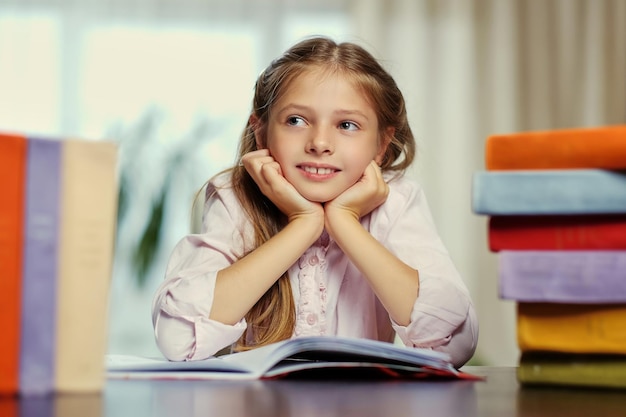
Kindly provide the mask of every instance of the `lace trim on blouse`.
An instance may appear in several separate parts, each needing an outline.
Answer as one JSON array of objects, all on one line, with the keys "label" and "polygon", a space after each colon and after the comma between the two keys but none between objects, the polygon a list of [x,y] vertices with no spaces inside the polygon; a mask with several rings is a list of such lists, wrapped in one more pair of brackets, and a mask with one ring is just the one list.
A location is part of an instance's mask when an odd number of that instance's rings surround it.
[{"label": "lace trim on blouse", "polygon": [[299,302],[296,308],[296,317],[295,336],[302,336],[325,335],[327,330],[326,323],[327,291],[328,280],[326,272],[327,268],[326,254],[328,250],[330,241],[328,234],[324,231],[317,242],[308,249],[298,260],[299,269],[298,278],[300,295]]}]

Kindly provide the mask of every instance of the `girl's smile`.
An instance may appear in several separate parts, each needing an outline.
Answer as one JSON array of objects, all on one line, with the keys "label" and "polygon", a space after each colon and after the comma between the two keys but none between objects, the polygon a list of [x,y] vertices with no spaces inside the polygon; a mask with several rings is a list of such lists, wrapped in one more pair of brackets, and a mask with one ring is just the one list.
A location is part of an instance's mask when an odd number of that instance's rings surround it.
[{"label": "girl's smile", "polygon": [[298,166],[302,170],[303,170],[306,176],[314,180],[317,179],[323,180],[333,176],[341,170],[334,167],[324,166],[319,166],[303,164]]}]

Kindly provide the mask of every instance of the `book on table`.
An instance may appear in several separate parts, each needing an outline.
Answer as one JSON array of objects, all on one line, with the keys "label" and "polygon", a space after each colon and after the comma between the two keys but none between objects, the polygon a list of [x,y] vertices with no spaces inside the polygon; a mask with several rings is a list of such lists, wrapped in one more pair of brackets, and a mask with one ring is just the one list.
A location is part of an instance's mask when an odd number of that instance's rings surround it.
[{"label": "book on table", "polygon": [[594,303],[604,304],[615,303],[626,303],[626,250],[566,250],[556,251],[546,250],[524,251],[506,251],[500,251],[497,259],[498,267],[499,298],[521,302],[589,304]]},{"label": "book on table", "polygon": [[27,140],[24,136],[4,134],[0,132],[0,187],[2,191],[2,202],[0,206],[0,325],[2,331],[2,343],[0,343],[0,394],[14,393],[19,385],[19,357],[20,347],[19,343],[21,314],[20,305],[21,292],[20,279],[22,273],[23,247],[24,234],[21,226],[24,218],[24,186],[26,171]]},{"label": "book on table", "polygon": [[611,249],[626,250],[626,214],[575,215],[527,215],[493,216],[488,219],[488,240],[490,252],[497,252],[504,250],[607,250]]},{"label": "book on table", "polygon": [[604,388],[617,388],[622,389],[626,388],[626,355],[598,354],[578,354],[539,352],[528,352],[521,355],[520,361],[517,371],[517,380],[524,385],[551,385]]},{"label": "book on table", "polygon": [[92,141],[68,138],[63,140],[61,174],[60,238],[58,252],[58,266],[55,357],[55,389],[59,392],[97,392],[103,389],[106,374],[101,359],[106,352],[108,293],[112,272],[118,188],[116,175],[117,159],[117,145],[107,141]]},{"label": "book on table", "polygon": [[626,213],[626,172],[594,169],[555,170],[478,171],[474,173],[472,187],[472,209],[477,214],[496,216],[501,215],[565,215]]},{"label": "book on table", "polygon": [[611,125],[594,127],[561,129],[542,131],[532,131],[493,135],[488,137],[485,143],[485,165],[487,170],[546,169],[566,169],[587,168],[620,169],[626,168],[626,125]]},{"label": "book on table", "polygon": [[61,174],[63,142],[59,140],[28,138],[27,143],[28,150],[26,172],[24,221],[23,270],[21,280],[22,297],[21,302],[21,309],[19,371],[19,390],[21,394],[44,394],[55,389],[56,326],[59,245],[60,237],[61,188],[62,184]]},{"label": "book on table", "polygon": [[168,361],[162,358],[152,358],[130,355],[109,354],[105,357],[108,379],[186,379],[243,380],[270,379],[292,377],[302,378],[313,377],[340,377],[418,379],[461,379],[478,380],[482,378],[458,370],[450,363],[448,355],[428,349],[403,347],[386,342],[364,339],[337,337],[312,336],[286,340],[254,349],[196,361]]},{"label": "book on table", "polygon": [[626,329],[624,325],[626,318],[626,304],[621,303],[613,304],[602,304],[598,303],[584,304],[562,303],[535,303],[517,302],[517,329],[518,345],[521,352],[539,352],[586,353],[626,355]]}]

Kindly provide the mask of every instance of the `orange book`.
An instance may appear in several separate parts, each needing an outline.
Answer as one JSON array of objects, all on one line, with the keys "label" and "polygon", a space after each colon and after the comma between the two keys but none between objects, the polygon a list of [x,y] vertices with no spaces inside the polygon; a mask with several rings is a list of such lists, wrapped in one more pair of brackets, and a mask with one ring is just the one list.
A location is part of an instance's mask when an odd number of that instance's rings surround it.
[{"label": "orange book", "polygon": [[2,341],[0,345],[0,394],[17,393],[19,386],[19,362],[21,279],[23,235],[24,189],[26,162],[27,140],[24,136],[0,134],[0,188],[2,197],[0,202],[0,327],[2,334]]},{"label": "orange book", "polygon": [[0,416],[7,417],[18,417],[21,415],[18,411],[18,407],[19,401],[15,398],[11,396],[0,396]]},{"label": "orange book", "polygon": [[487,170],[561,169],[581,169],[588,168],[611,169],[626,169],[626,125],[616,125],[591,128],[578,128],[544,131],[536,131],[494,135],[487,138],[485,145],[485,164]]},{"label": "orange book", "polygon": [[626,304],[568,304],[546,303],[517,303],[517,334],[519,347],[522,352],[539,351],[545,351],[573,353],[626,354]]}]

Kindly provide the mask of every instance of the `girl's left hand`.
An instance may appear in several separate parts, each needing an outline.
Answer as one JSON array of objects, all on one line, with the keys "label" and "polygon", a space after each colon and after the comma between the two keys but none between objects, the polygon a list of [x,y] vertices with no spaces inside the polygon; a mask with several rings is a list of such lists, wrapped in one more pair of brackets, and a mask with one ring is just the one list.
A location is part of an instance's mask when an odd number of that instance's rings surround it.
[{"label": "girl's left hand", "polygon": [[371,161],[365,170],[362,177],[351,187],[331,201],[326,203],[324,207],[325,217],[347,214],[353,217],[358,221],[362,217],[367,214],[386,201],[389,191],[389,187],[383,178],[381,169],[375,161]]}]

